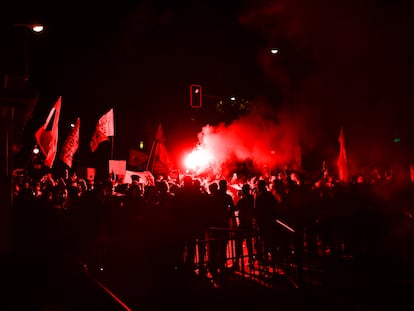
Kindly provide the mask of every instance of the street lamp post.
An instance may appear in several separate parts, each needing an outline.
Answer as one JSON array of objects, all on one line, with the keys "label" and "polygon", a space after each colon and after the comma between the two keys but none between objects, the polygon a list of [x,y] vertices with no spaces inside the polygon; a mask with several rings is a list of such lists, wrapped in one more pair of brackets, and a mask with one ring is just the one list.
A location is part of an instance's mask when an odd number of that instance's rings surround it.
[{"label": "street lamp post", "polygon": [[[6,199],[6,204],[2,204],[0,210],[0,256],[4,255],[8,255],[12,253],[11,244],[12,217],[13,197],[13,160],[14,130],[15,106],[25,106],[29,98],[25,98],[26,84],[29,78],[29,55],[28,51],[29,47],[29,31],[40,32],[43,30],[43,26],[38,24],[14,24],[13,27],[21,27],[25,29],[24,48],[24,84],[22,88],[13,89],[13,84],[12,77],[6,74],[1,87],[0,105],[4,108],[2,115],[4,127],[1,127],[2,131],[4,128],[5,146],[5,159],[4,176],[0,176],[1,197]],[[3,190],[5,195],[3,197]]]},{"label": "street lamp post", "polygon": [[[14,109],[16,105],[25,106],[24,100],[25,100],[24,96],[17,96],[17,98],[11,98],[16,95],[13,91],[11,96],[5,98],[5,106],[9,109],[8,120],[6,130],[6,176],[11,179],[13,170],[13,154],[14,132]],[[26,84],[29,78],[29,31],[39,33],[43,31],[43,25],[39,24],[15,24],[12,26],[19,28],[24,28],[25,32],[24,45],[24,79],[25,83],[22,89],[18,89],[17,93],[21,92],[24,95]],[[8,76],[6,75],[4,84],[4,88],[7,90],[9,87]]]},{"label": "street lamp post", "polygon": [[26,82],[28,81],[29,77],[29,32],[40,33],[44,30],[44,29],[43,25],[39,24],[14,24],[13,26],[17,28],[22,28],[25,30],[24,47],[24,78]]}]

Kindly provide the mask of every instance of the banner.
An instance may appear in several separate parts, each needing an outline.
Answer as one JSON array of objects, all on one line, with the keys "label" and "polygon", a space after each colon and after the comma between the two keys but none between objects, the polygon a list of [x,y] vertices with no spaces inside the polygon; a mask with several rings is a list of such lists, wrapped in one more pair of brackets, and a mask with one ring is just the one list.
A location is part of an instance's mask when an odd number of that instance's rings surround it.
[{"label": "banner", "polygon": [[135,175],[139,176],[139,183],[141,183],[144,185],[155,185],[155,179],[153,175],[150,171],[135,171],[127,170],[125,176],[123,183],[128,183],[128,184],[132,183],[132,179],[131,176]]},{"label": "banner", "polygon": [[126,172],[126,161],[124,160],[109,160],[109,174],[112,176],[118,176],[118,179],[122,181],[124,179]]},{"label": "banner", "polygon": [[81,178],[86,180],[90,182],[95,180],[96,170],[95,168],[85,167],[82,167],[78,168],[78,176]]},{"label": "banner", "polygon": [[77,118],[76,122],[74,126],[71,130],[64,143],[62,147],[61,155],[60,156],[60,160],[64,163],[70,168],[72,167],[73,157],[77,150],[79,146],[79,136],[80,122],[80,118]]},{"label": "banner", "polygon": [[94,168],[88,168],[90,167],[86,168],[86,180],[90,181],[94,181],[96,173],[96,169]]}]

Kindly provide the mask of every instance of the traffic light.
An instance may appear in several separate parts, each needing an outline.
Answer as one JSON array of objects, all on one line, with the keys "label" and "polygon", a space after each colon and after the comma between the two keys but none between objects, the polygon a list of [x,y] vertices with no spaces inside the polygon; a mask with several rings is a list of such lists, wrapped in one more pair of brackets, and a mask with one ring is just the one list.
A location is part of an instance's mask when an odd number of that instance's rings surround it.
[{"label": "traffic light", "polygon": [[193,108],[201,108],[202,106],[202,89],[200,85],[199,85],[194,84],[190,85],[190,106]]}]

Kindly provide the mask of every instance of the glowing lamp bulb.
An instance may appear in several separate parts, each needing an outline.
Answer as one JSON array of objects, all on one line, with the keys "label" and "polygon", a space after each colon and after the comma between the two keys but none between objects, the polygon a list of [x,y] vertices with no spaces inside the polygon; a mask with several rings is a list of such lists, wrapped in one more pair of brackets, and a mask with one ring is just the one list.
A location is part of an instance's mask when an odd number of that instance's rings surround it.
[{"label": "glowing lamp bulb", "polygon": [[32,27],[32,29],[33,31],[38,33],[43,31],[44,28],[43,25],[36,25]]}]

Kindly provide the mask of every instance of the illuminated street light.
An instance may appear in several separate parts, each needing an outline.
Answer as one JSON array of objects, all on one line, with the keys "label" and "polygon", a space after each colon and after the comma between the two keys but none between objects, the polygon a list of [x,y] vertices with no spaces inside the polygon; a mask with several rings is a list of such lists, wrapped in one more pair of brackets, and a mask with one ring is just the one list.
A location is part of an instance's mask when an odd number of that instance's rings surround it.
[{"label": "illuminated street light", "polygon": [[44,30],[44,26],[42,25],[36,25],[32,27],[32,29],[33,31],[38,33],[43,31]]},{"label": "illuminated street light", "polygon": [[[9,74],[7,71],[4,76],[4,81],[1,88],[1,112],[0,116],[1,124],[0,135],[6,137],[1,137],[1,141],[6,145],[0,147],[4,150],[5,157],[4,161],[5,175],[6,178],[1,180],[2,195],[1,197],[2,203],[1,207],[0,228],[7,228],[2,231],[2,236],[0,239],[0,248],[5,255],[13,255],[12,236],[9,232],[9,228],[14,228],[12,222],[13,214],[12,209],[14,206],[14,180],[13,176],[14,168],[14,112],[16,103],[28,102],[28,98],[23,95],[27,95],[23,91],[17,95],[22,95],[23,99],[19,98],[18,100],[9,91]],[[27,82],[28,74],[28,31],[25,29],[30,28],[37,33],[43,31],[43,26],[39,25],[30,25],[17,24],[8,26],[13,27],[24,27],[26,32],[25,36],[24,49],[25,54],[24,65],[25,74],[24,78]],[[36,156],[40,152],[39,148],[33,148],[33,155]],[[2,40],[2,52],[9,43]],[[15,40],[10,41],[14,43]]]},{"label": "illuminated street light", "polygon": [[[24,79],[27,81],[29,77],[29,63],[28,50],[29,40],[28,33],[26,30],[24,45],[25,43],[24,50],[25,55],[24,64]],[[44,26],[41,24],[15,24],[12,26],[19,28],[23,28],[31,31],[36,33],[40,33],[44,31]]]},{"label": "illuminated street light", "polygon": [[39,33],[43,31],[44,30],[44,26],[41,24],[15,24],[12,26],[16,27],[25,28],[33,31],[34,32]]},{"label": "illuminated street light", "polygon": [[[13,167],[14,166],[13,159],[14,130],[14,106],[15,102],[14,99],[10,99],[12,103],[9,107],[8,111],[6,131],[5,134],[5,144],[6,142],[5,151],[6,156],[5,163],[6,175],[9,179],[9,195],[8,206],[10,209],[13,205],[12,177]],[[38,33],[42,32],[44,29],[43,25],[37,24],[14,24],[10,26],[12,26],[15,28],[21,28],[25,31],[24,46],[24,79],[26,83],[28,79],[28,69],[29,61],[28,52],[29,34],[28,30]],[[4,83],[3,88],[8,89],[8,74],[6,74]],[[36,150],[40,151],[37,148],[33,149],[33,153],[36,154]]]},{"label": "illuminated street light", "polygon": [[40,150],[37,145],[36,145],[33,150],[33,154],[38,155],[40,152]]},{"label": "illuminated street light", "polygon": [[276,54],[280,51],[276,48],[272,48],[271,51],[272,54]]}]

